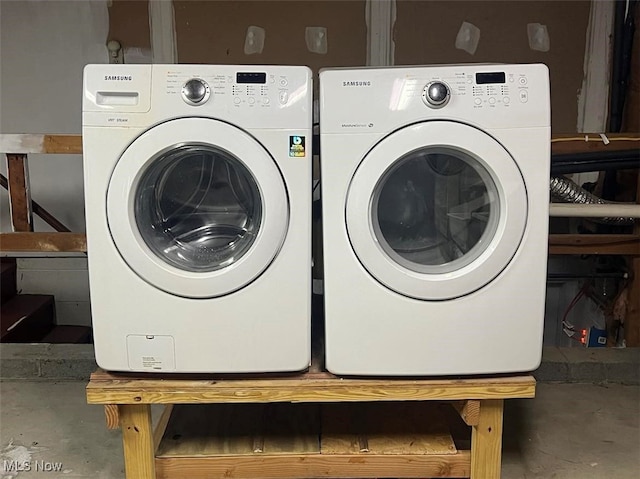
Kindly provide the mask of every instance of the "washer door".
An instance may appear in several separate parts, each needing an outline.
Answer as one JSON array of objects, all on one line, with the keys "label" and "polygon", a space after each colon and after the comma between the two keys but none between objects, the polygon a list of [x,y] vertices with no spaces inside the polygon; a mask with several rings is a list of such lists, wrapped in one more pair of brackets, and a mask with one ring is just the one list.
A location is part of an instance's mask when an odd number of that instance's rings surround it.
[{"label": "washer door", "polygon": [[288,198],[283,178],[274,160],[260,143],[246,132],[221,121],[201,118],[185,118],[165,122],[146,131],[125,150],[112,173],[107,194],[107,215],[109,228],[116,247],[124,260],[135,273],[152,285],[171,294],[193,298],[208,298],[228,294],[249,284],[269,266],[282,246],[288,226],[289,217]]},{"label": "washer door", "polygon": [[481,288],[493,280],[509,263],[519,247],[525,228],[527,213],[527,193],[522,175],[514,160],[501,144],[487,134],[471,126],[447,121],[432,121],[409,126],[392,133],[380,142],[363,158],[354,175],[348,191],[345,211],[348,236],[359,261],[376,280],[398,293],[421,300],[445,300],[464,296]]}]

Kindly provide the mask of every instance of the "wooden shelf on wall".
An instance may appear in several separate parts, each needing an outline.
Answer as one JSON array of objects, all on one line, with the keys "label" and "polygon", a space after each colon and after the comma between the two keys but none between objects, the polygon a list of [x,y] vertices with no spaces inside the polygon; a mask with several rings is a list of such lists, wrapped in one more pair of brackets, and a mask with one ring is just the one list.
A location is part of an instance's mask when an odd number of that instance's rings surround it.
[{"label": "wooden shelf on wall", "polygon": [[18,232],[14,233],[4,233],[0,234],[0,251],[16,253],[86,253],[87,247],[86,235],[82,233],[52,232]]}]

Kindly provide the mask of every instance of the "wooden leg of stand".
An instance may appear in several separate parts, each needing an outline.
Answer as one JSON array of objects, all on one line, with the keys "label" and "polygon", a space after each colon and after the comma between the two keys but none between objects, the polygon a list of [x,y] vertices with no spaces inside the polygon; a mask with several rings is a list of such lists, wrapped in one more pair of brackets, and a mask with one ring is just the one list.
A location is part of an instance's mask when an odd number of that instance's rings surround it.
[{"label": "wooden leg of stand", "polygon": [[471,479],[500,479],[501,473],[501,459],[503,424],[503,412],[504,400],[480,400],[480,412],[478,424],[472,428],[471,454]]},{"label": "wooden leg of stand", "polygon": [[139,404],[135,405],[119,405],[120,419],[120,424],[123,438],[125,469],[126,479],[155,479],[155,460],[154,441],[151,417],[150,405],[146,404]]}]

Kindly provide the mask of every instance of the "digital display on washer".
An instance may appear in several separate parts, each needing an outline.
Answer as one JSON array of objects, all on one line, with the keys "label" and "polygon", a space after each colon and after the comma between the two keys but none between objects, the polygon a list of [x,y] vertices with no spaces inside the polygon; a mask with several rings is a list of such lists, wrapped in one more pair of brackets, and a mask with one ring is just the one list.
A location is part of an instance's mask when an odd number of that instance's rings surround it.
[{"label": "digital display on washer", "polygon": [[488,73],[476,73],[476,84],[501,84],[505,83],[505,72],[490,72]]},{"label": "digital display on washer", "polygon": [[236,83],[241,84],[266,84],[266,73],[246,72],[238,72],[236,75]]}]

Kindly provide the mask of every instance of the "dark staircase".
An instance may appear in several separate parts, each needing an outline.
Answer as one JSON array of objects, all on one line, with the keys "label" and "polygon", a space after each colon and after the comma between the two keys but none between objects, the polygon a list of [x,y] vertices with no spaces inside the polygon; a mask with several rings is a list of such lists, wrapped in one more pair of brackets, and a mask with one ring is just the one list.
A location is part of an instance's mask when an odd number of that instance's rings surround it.
[{"label": "dark staircase", "polygon": [[83,326],[74,326],[56,325],[56,316],[54,296],[50,295],[28,294],[19,294],[16,288],[17,280],[17,269],[16,260],[12,258],[2,258],[0,264],[1,269],[0,286],[1,303],[0,308],[0,343],[91,343],[91,328]]}]

